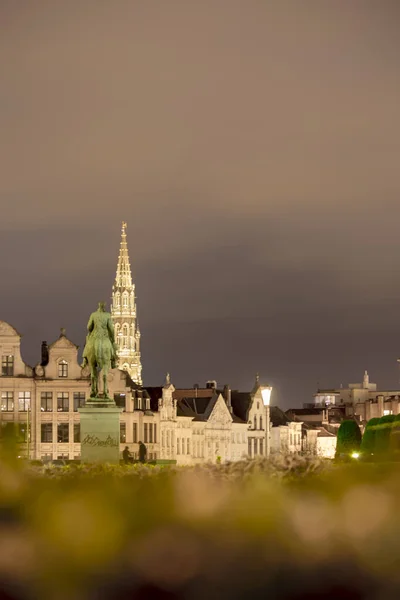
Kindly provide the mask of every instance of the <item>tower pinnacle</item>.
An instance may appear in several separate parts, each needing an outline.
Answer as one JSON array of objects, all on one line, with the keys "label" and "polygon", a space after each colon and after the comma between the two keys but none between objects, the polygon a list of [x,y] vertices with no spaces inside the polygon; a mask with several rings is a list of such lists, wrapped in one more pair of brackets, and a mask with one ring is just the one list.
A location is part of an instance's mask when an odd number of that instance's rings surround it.
[{"label": "tower pinnacle", "polygon": [[135,292],[135,286],[132,281],[132,277],[127,244],[127,237],[126,232],[127,226],[127,222],[122,222],[120,247],[115,280],[112,290],[112,299],[111,314],[115,329],[118,359],[118,367],[127,371],[134,382],[140,385],[142,384],[141,370],[142,372],[140,349],[140,334],[137,324],[137,316]]}]

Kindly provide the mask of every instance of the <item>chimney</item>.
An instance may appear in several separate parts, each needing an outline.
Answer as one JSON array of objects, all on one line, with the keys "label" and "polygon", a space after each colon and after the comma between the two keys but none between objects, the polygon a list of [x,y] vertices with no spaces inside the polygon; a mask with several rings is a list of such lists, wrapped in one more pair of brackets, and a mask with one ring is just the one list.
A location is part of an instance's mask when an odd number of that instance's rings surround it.
[{"label": "chimney", "polygon": [[225,400],[230,413],[232,414],[233,411],[231,401],[231,390],[229,386],[229,385],[226,384],[223,389],[223,396]]},{"label": "chimney", "polygon": [[206,387],[207,389],[211,389],[216,390],[217,386],[217,382],[214,380],[210,380],[206,382]]},{"label": "chimney", "polygon": [[42,341],[41,350],[41,366],[45,366],[48,364],[49,360],[49,352],[48,345],[46,341]]}]

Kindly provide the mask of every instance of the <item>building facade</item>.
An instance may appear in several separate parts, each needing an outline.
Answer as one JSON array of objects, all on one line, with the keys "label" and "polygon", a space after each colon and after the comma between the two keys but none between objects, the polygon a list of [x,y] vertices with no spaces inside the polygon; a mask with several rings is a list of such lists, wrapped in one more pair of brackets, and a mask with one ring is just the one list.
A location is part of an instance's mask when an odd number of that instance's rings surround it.
[{"label": "building facade", "polygon": [[126,230],[127,225],[124,221],[122,224],[121,239],[115,279],[112,291],[111,316],[114,324],[118,359],[118,367],[128,372],[133,382],[142,386],[142,369],[140,347],[140,332],[137,317],[137,311],[135,291],[135,286],[132,280],[131,270],[128,251]]},{"label": "building facade", "polygon": [[314,408],[327,409],[329,414],[334,409],[342,410],[345,418],[356,418],[362,426],[370,419],[374,417],[380,418],[385,415],[393,414],[395,415],[399,414],[400,410],[399,402],[400,398],[400,390],[379,390],[377,384],[370,382],[368,372],[365,371],[362,382],[349,384],[346,388],[342,387],[333,389],[319,389],[314,396]]},{"label": "building facade", "polygon": [[[163,387],[144,387],[134,382],[127,371],[117,368],[109,372],[109,389],[116,402],[122,409],[120,424],[120,450],[127,446],[134,457],[138,457],[139,441],[143,441],[147,448],[148,460],[174,461],[181,465],[215,462],[236,461],[265,455],[266,414],[261,395],[261,387],[258,377],[251,392],[242,393],[226,386],[222,389],[217,388],[216,382],[208,382],[204,388],[196,387],[191,389],[175,388],[168,374]],[[39,460],[80,460],[80,417],[78,409],[83,406],[90,394],[90,379],[88,367],[82,368],[78,359],[78,347],[67,337],[64,328],[52,344],[42,343],[40,362],[33,368],[25,363],[21,355],[21,335],[10,325],[0,320],[0,353],[2,364],[0,383],[1,405],[0,424],[15,423],[20,442],[20,455]],[[300,424],[282,420],[283,413],[276,407],[271,407],[271,452],[299,452],[295,434]]]}]

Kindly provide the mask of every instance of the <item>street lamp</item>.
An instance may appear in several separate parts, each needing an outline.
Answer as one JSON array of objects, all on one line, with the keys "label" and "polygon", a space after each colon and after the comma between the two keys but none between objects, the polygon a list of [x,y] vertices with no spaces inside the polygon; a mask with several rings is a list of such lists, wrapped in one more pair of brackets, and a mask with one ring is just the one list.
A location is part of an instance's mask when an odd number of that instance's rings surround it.
[{"label": "street lamp", "polygon": [[265,454],[266,458],[269,458],[270,452],[270,400],[271,396],[272,388],[271,386],[264,386],[261,390],[262,397],[263,403],[266,409],[266,422],[265,445]]}]

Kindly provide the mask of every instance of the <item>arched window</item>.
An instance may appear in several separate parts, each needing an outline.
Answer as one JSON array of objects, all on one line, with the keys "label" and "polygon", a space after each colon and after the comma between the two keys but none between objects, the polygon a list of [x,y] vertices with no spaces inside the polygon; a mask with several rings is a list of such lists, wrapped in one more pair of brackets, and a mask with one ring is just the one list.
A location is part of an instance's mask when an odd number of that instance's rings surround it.
[{"label": "arched window", "polygon": [[115,295],[115,307],[118,308],[120,307],[120,294],[118,291]]},{"label": "arched window", "polygon": [[63,360],[60,360],[58,364],[58,376],[61,377],[65,378],[68,377],[68,365],[67,361]]},{"label": "arched window", "polygon": [[123,338],[123,347],[126,348],[128,347],[129,327],[128,324],[125,323],[122,328]]},{"label": "arched window", "polygon": [[116,343],[119,347],[121,344],[120,327],[120,325],[121,324],[117,323],[115,325],[115,337]]},{"label": "arched window", "polygon": [[123,308],[127,308],[128,306],[128,295],[125,293],[124,292],[122,299],[122,304]]}]

